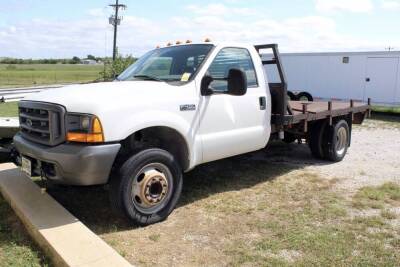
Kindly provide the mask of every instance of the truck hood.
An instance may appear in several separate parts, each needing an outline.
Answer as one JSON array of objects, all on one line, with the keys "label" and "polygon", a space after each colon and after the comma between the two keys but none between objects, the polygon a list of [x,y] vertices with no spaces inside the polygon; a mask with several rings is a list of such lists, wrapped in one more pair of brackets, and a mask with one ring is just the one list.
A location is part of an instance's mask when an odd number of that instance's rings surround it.
[{"label": "truck hood", "polygon": [[127,106],[136,107],[143,105],[156,104],[160,102],[168,103],[172,99],[176,100],[180,98],[186,98],[188,90],[187,85],[183,86],[175,86],[167,83],[154,81],[123,81],[119,82],[109,82],[88,84],[74,85],[51,89],[27,96],[24,100],[45,102],[59,104],[66,107],[67,111],[84,113],[97,114],[99,111],[104,112],[108,110],[119,108],[125,109]]}]

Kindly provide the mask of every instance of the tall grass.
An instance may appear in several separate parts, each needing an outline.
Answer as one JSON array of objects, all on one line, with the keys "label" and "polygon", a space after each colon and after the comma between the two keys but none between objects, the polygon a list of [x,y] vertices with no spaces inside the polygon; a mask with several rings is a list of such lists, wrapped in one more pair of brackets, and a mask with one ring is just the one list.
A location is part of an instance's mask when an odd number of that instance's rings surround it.
[{"label": "tall grass", "polygon": [[96,80],[96,79],[100,78],[99,72],[103,70],[104,66],[102,65],[83,65],[61,64],[32,64],[8,65],[0,64],[0,87],[28,86],[52,84],[64,83],[87,82]]}]

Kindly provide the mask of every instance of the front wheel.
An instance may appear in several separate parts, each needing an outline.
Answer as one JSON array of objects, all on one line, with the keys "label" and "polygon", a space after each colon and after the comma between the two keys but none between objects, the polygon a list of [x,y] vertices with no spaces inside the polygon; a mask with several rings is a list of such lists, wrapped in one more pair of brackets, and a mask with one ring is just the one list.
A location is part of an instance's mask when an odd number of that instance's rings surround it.
[{"label": "front wheel", "polygon": [[111,179],[110,188],[110,198],[112,206],[121,214],[125,216],[134,223],[143,226],[159,222],[165,220],[174,209],[179,199],[182,188],[182,171],[177,161],[169,152],[159,149],[146,149],[134,155],[125,162],[120,169],[117,175]]}]

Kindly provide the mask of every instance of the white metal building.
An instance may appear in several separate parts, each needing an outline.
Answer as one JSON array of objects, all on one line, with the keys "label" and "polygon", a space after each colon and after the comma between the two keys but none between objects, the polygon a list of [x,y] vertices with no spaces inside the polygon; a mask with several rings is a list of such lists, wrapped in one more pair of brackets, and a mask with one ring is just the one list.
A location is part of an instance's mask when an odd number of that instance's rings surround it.
[{"label": "white metal building", "polygon": [[[395,106],[400,105],[400,69],[399,64],[400,52],[388,51],[386,52],[351,52],[319,53],[286,53],[281,54],[283,64],[288,82],[288,90],[293,91],[302,91],[309,92],[314,98],[333,99],[350,99],[367,101],[370,97],[374,104],[379,104]],[[269,68],[268,71],[270,82],[276,81],[278,77],[277,71]],[[271,55],[263,55],[263,59],[271,58]]]}]

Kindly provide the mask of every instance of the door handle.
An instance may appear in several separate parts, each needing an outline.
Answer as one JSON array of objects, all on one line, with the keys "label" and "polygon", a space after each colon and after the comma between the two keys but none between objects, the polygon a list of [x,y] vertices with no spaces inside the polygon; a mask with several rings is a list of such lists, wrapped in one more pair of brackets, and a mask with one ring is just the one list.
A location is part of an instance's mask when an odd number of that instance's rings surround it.
[{"label": "door handle", "polygon": [[263,95],[263,97],[259,97],[259,100],[260,110],[266,110],[266,99]]},{"label": "door handle", "polygon": [[370,82],[370,78],[366,78],[366,82]]}]

